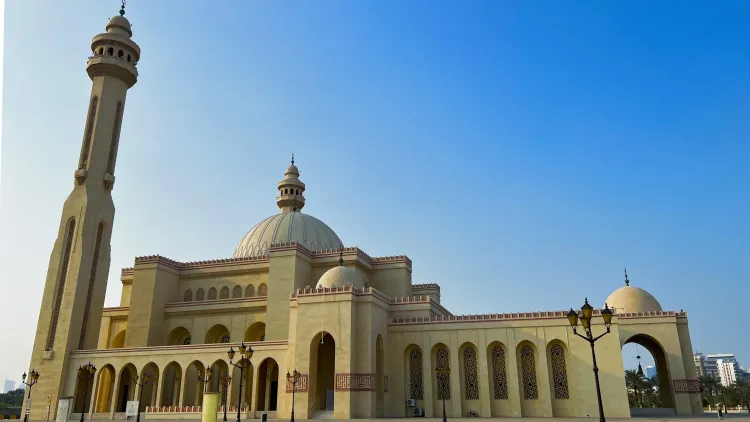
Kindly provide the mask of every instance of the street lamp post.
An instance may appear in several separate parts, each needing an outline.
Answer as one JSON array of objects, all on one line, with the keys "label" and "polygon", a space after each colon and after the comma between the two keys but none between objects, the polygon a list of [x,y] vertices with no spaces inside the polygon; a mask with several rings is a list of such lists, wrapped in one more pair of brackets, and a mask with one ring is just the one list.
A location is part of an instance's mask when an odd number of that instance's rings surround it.
[{"label": "street lamp post", "polygon": [[84,381],[83,400],[81,412],[80,422],[83,422],[85,414],[86,408],[86,400],[88,384],[89,380],[93,378],[96,371],[96,367],[89,362],[88,364],[81,366],[77,369],[77,375],[79,379]]},{"label": "street lamp post", "polygon": [[438,388],[440,388],[439,380],[443,379],[443,388],[441,393],[442,403],[442,417],[443,422],[447,422],[446,410],[445,405],[445,398],[447,394],[445,390],[450,388],[449,383],[444,379],[449,377],[450,369],[447,365],[436,367],[435,371],[438,379]]},{"label": "street lamp post", "polygon": [[244,368],[250,365],[250,360],[253,354],[253,349],[249,346],[245,346],[243,341],[239,347],[240,357],[240,361],[236,364],[232,362],[235,353],[231,346],[229,351],[227,353],[229,358],[230,365],[240,369],[239,391],[238,402],[237,417],[236,421],[241,422],[240,416],[240,412],[242,400],[242,384],[243,372]]},{"label": "street lamp post", "polygon": [[28,391],[26,407],[26,411],[24,417],[24,422],[28,422],[28,418],[30,411],[31,399],[30,399],[32,387],[38,382],[39,374],[35,369],[32,369],[29,375],[29,383],[26,382],[27,374],[23,372],[22,378],[22,382],[28,387]]},{"label": "street lamp post", "polygon": [[208,368],[205,373],[204,377],[204,372],[201,370],[198,375],[198,380],[202,382],[204,387],[203,389],[204,393],[208,391],[208,384],[211,379],[212,372],[211,368]]},{"label": "street lamp post", "polygon": [[222,374],[219,379],[220,383],[222,387],[223,402],[223,407],[224,411],[223,420],[225,422],[227,421],[227,410],[228,406],[227,403],[229,395],[227,391],[232,379],[232,377],[227,374]]},{"label": "street lamp post", "polygon": [[140,378],[141,382],[139,384],[139,376],[136,375],[133,381],[139,388],[139,396],[137,413],[136,422],[140,422],[140,407],[141,407],[143,391],[144,387],[149,380],[148,374],[142,374],[144,375]]},{"label": "street lamp post", "polygon": [[295,422],[295,413],[294,400],[296,388],[297,383],[300,377],[300,373],[295,369],[291,375],[288,371],[286,375],[288,381],[292,382],[292,401],[291,418],[291,422]]},{"label": "street lamp post", "polygon": [[580,320],[586,334],[585,336],[578,333],[577,328],[579,318],[579,314],[571,308],[567,315],[574,334],[589,342],[592,351],[593,369],[595,377],[596,388],[598,403],[599,416],[600,422],[605,422],[599,379],[598,374],[599,370],[597,364],[595,350],[595,342],[610,332],[612,312],[606,304],[601,313],[606,328],[605,332],[596,337],[593,336],[591,324],[593,313],[593,308],[588,302],[586,297],[584,305],[581,308],[581,313]]}]

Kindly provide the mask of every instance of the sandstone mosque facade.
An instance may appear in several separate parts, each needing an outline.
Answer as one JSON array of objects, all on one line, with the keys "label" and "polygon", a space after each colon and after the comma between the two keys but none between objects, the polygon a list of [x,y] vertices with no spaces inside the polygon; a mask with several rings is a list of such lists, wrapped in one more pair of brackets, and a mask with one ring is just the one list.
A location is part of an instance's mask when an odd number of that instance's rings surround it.
[{"label": "sandstone mosque facade", "polygon": [[[357,247],[346,247],[331,227],[303,211],[306,199],[298,167],[291,163],[277,187],[279,212],[255,225],[239,243],[232,258],[197,262],[180,262],[161,256],[136,257],[133,267],[122,269],[120,306],[104,308],[114,210],[111,192],[115,184],[115,168],[126,95],[138,78],[137,66],[141,53],[123,11],[108,22],[105,33],[94,36],[86,69],[93,83],[79,161],[73,177],[73,190],[64,204],[56,242],[51,255],[30,366],[41,374],[31,393],[31,420],[44,420],[49,396],[54,420],[58,398],[73,397],[71,418],[123,419],[127,401],[138,400],[145,419],[200,419],[204,392],[217,392],[233,415],[239,402],[242,418],[257,418],[265,411],[272,418],[290,418],[294,398],[295,418],[441,417],[444,399],[447,417],[581,417],[598,415],[590,345],[573,335],[565,311],[455,315],[442,305],[438,284],[412,284],[412,261],[406,256],[373,257]],[[653,354],[661,384],[661,402],[672,415],[702,414],[686,312],[663,311],[657,300],[643,289],[626,284],[605,299],[614,312],[610,333],[596,343],[606,417],[630,418],[621,348],[631,341],[642,345]],[[254,351],[242,375],[228,360],[227,349],[237,350],[242,342]],[[77,368],[90,362],[98,369],[87,386],[77,375]],[[597,309],[592,328],[596,334],[606,331]],[[286,375],[296,370],[300,373],[295,388]],[[435,368],[450,368],[448,376],[437,376]],[[142,387],[133,381],[146,375],[149,379]]]}]

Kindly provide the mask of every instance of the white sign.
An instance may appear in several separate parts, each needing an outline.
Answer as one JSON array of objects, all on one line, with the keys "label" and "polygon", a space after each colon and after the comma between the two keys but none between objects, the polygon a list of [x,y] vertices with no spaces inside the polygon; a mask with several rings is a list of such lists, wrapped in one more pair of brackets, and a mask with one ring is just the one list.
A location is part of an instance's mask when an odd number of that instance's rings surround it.
[{"label": "white sign", "polygon": [[73,399],[69,397],[59,399],[57,408],[56,417],[56,422],[67,422],[69,418],[70,409],[70,405],[72,400]]},{"label": "white sign", "polygon": [[139,402],[137,401],[128,401],[126,406],[126,410],[125,414],[126,418],[129,417],[136,417],[138,410]]}]

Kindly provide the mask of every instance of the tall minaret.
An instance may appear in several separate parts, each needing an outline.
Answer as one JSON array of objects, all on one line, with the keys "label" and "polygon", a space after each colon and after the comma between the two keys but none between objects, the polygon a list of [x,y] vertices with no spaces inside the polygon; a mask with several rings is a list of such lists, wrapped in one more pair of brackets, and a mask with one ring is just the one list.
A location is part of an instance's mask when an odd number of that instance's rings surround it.
[{"label": "tall minaret", "polygon": [[119,16],[112,17],[106,27],[106,32],[95,36],[91,45],[92,54],[88,60],[86,70],[92,81],[92,86],[79,159],[73,178],[74,186],[63,207],[57,239],[51,254],[32,354],[30,369],[36,369],[40,375],[37,385],[33,387],[30,419],[44,419],[48,396],[51,400],[51,418],[55,417],[57,398],[74,393],[66,390],[66,378],[75,377],[75,368],[68,368],[69,353],[75,349],[96,349],[110,263],[110,240],[115,212],[111,194],[115,180],[114,176],[122,118],[127,91],[136,83],[138,75],[136,66],[140,56],[140,48],[131,38],[131,24],[124,16],[124,0]]}]

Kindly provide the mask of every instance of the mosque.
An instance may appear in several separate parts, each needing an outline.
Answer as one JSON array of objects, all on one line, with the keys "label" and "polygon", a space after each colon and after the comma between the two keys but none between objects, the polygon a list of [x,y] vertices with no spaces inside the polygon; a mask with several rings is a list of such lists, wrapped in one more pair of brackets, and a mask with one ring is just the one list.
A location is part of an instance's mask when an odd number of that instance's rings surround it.
[{"label": "mosque", "polygon": [[[565,310],[456,316],[441,304],[440,285],[412,283],[412,261],[405,255],[373,257],[357,247],[347,246],[325,222],[303,212],[307,198],[299,170],[292,160],[278,186],[278,212],[259,222],[241,239],[231,258],[183,263],[159,255],[136,257],[132,268],[122,269],[120,305],[104,308],[114,211],[112,196],[121,125],[127,91],[136,83],[141,52],[123,8],[93,40],[86,68],[92,84],[79,161],[73,176],[73,189],[63,206],[57,239],[52,250],[30,365],[41,375],[31,394],[30,418],[44,420],[48,403],[52,402],[50,418],[56,418],[58,399],[72,397],[69,419],[124,419],[127,402],[137,401],[145,419],[200,419],[204,392],[217,392],[230,416],[238,411],[243,419],[259,418],[264,411],[271,418],[290,418],[293,407],[296,419],[347,418],[440,417],[444,409],[448,417],[595,417],[598,413],[590,345],[574,335]],[[653,354],[660,382],[661,411],[671,415],[701,414],[702,410],[686,312],[664,311],[657,300],[642,288],[631,286],[626,276],[626,285],[618,288],[605,301],[614,312],[609,333],[596,343],[604,413],[608,417],[631,418],[621,350],[626,343],[639,343]],[[606,332],[601,310],[595,310],[591,328],[595,335]],[[228,349],[239,351],[244,343],[252,352],[247,359],[229,360]],[[91,376],[82,376],[77,368],[92,363]],[[466,294],[483,294],[467,288]]]}]

